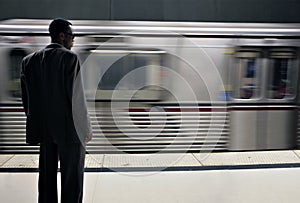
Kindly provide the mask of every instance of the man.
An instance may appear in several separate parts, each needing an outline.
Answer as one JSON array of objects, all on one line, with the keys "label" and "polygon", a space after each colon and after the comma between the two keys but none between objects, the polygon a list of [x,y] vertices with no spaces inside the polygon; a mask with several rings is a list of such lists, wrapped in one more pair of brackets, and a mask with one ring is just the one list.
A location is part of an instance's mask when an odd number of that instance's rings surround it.
[{"label": "man", "polygon": [[24,58],[22,62],[21,73],[21,79],[22,99],[25,112],[27,117],[26,126],[26,142],[33,145],[40,144],[39,169],[39,195],[38,199],[39,203],[57,203],[57,176],[58,160],[60,160],[61,182],[61,203],[77,203],[82,202],[84,165],[85,155],[85,145],[92,137],[91,129],[84,96],[80,71],[80,65],[77,55],[70,51],[73,45],[74,35],[71,27],[71,23],[63,19],[55,19],[50,23],[49,30],[51,38],[51,44],[42,49]]}]

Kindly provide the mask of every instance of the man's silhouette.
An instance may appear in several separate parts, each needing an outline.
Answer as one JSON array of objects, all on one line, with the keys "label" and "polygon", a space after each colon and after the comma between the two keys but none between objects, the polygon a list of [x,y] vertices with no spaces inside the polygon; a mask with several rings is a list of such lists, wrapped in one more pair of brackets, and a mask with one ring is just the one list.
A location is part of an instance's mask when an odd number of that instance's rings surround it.
[{"label": "man's silhouette", "polygon": [[[54,19],[49,26],[49,31],[51,38],[51,44],[40,50],[24,58],[22,62],[21,73],[21,79],[22,99],[25,112],[27,117],[26,126],[26,142],[33,145],[40,144],[39,171],[39,195],[38,199],[40,203],[57,203],[57,176],[58,160],[60,160],[61,182],[61,203],[77,203],[82,202],[83,190],[83,182],[85,151],[85,145],[92,137],[91,129],[84,96],[80,72],[80,64],[77,55],[70,51],[74,40],[74,35],[71,27],[71,23],[63,19]],[[80,118],[73,117],[77,108],[76,103],[80,104]],[[80,126],[74,125],[75,118],[80,125]]]}]

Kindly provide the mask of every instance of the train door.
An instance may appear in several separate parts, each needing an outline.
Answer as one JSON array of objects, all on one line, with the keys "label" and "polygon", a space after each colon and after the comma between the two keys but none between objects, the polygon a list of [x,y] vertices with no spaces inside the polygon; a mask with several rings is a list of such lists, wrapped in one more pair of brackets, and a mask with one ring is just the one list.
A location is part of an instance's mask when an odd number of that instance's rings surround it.
[{"label": "train door", "polygon": [[230,143],[229,150],[247,150],[256,149],[259,137],[258,132],[260,123],[256,121],[258,120],[260,112],[252,106],[257,103],[262,97],[262,92],[263,88],[262,79],[264,72],[264,63],[262,50],[258,48],[242,48],[236,51],[234,60],[235,62],[230,72],[232,79],[232,100],[230,108]]},{"label": "train door", "polygon": [[232,100],[230,104],[230,125],[231,133],[229,150],[249,150],[272,149],[289,149],[295,147],[296,127],[296,121],[297,111],[296,100],[298,73],[298,68],[295,48],[272,48],[268,47],[248,48],[243,47],[237,50],[235,54],[235,65],[231,71],[234,79],[232,83],[234,88],[233,89]]},{"label": "train door", "polygon": [[268,69],[266,91],[265,95],[267,104],[274,108],[268,110],[266,119],[265,119],[267,128],[265,134],[265,141],[267,149],[286,149],[295,147],[296,143],[296,136],[297,112],[296,99],[298,75],[298,67],[296,53],[296,49],[290,48],[275,48],[268,51]]}]

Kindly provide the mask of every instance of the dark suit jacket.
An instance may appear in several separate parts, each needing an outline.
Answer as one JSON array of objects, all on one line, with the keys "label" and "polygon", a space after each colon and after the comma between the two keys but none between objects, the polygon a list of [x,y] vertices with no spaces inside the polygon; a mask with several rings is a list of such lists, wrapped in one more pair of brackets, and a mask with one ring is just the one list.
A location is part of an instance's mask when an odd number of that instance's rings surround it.
[{"label": "dark suit jacket", "polygon": [[30,144],[35,144],[43,142],[66,143],[73,143],[84,142],[85,138],[91,130],[89,117],[87,112],[80,71],[80,64],[77,55],[63,47],[62,45],[53,43],[49,45],[42,50],[34,53],[25,57],[22,62],[21,73],[21,85],[23,106],[27,117],[26,128],[26,142]]}]

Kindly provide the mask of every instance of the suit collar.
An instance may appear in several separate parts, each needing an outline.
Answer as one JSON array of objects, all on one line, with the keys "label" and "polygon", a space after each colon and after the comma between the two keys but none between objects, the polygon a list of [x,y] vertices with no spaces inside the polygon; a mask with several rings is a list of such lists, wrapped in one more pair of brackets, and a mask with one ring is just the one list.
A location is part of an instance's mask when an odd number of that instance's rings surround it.
[{"label": "suit collar", "polygon": [[64,48],[64,46],[60,44],[56,43],[52,43],[48,45],[47,44],[46,48]]}]

